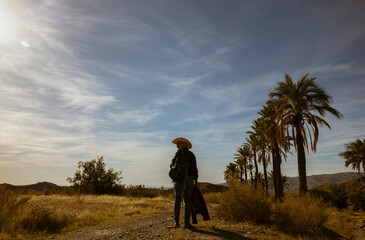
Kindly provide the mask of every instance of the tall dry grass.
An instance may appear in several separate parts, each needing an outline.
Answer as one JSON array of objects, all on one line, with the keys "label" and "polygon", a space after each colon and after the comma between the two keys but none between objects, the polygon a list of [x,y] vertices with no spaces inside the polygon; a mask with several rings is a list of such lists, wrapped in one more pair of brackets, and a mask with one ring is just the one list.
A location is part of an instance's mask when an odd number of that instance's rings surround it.
[{"label": "tall dry grass", "polygon": [[0,239],[13,239],[8,236],[16,236],[15,239],[34,239],[34,236],[44,235],[75,230],[87,226],[95,225],[100,223],[123,222],[127,222],[133,219],[137,219],[154,215],[166,210],[172,210],[172,199],[162,197],[150,198],[138,198],[103,195],[76,195],[72,196],[54,195],[22,195],[16,192],[4,189],[0,189]]},{"label": "tall dry grass", "polygon": [[24,206],[28,201],[30,198],[30,196],[21,196],[20,194],[2,187],[0,190],[0,231],[6,231],[8,227],[12,222],[15,217],[20,214]]},{"label": "tall dry grass", "polygon": [[257,223],[266,223],[270,221],[271,211],[271,206],[268,200],[263,191],[257,190],[246,184],[234,184],[236,185],[231,185],[229,190],[225,192],[220,195],[219,204],[216,209],[217,216],[227,220],[240,221],[247,221]]},{"label": "tall dry grass", "polygon": [[293,233],[319,233],[323,225],[328,218],[328,214],[326,212],[324,204],[320,199],[309,196],[310,195],[300,196],[293,194],[289,194],[284,197],[283,202],[278,202],[273,204],[273,207],[275,215],[275,223],[278,228],[283,231]]}]

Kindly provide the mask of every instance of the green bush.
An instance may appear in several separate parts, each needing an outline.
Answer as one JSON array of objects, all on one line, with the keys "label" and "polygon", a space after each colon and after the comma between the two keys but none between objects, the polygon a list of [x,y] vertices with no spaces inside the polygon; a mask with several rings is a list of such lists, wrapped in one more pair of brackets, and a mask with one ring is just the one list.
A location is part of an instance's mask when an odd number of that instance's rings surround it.
[{"label": "green bush", "polygon": [[84,162],[80,161],[78,164],[78,169],[75,173],[73,178],[67,178],[68,181],[77,189],[82,193],[93,194],[121,194],[123,187],[121,184],[122,175],[122,171],[116,172],[111,168],[107,170],[104,161],[103,156]]},{"label": "green bush", "polygon": [[240,221],[247,221],[257,223],[266,223],[270,221],[271,213],[271,206],[267,198],[262,191],[258,191],[248,185],[244,184],[237,183],[231,185],[228,191],[222,193],[219,202],[217,209],[217,216],[227,220]]}]

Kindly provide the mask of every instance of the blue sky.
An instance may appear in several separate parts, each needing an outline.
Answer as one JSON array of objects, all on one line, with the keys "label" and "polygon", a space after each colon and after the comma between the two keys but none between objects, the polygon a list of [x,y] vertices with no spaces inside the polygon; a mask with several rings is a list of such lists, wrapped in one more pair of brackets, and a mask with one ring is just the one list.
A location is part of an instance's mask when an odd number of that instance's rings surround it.
[{"label": "blue sky", "polygon": [[[171,141],[177,137],[186,137],[191,141],[198,160],[199,180],[215,183],[223,182],[223,171],[247,136],[245,132],[250,130],[251,122],[258,117],[257,113],[268,98],[268,94],[287,73],[297,80],[308,72],[333,98],[333,106],[344,115],[344,119],[326,118],[332,127],[332,131],[321,127],[317,154],[310,153],[307,157],[307,175],[348,171],[338,153],[344,150],[344,144],[365,136],[365,27],[365,3],[361,1],[208,1],[195,0],[175,1],[126,1],[122,0],[64,1],[0,1],[0,183],[25,184],[46,181],[67,186],[66,178],[73,176],[79,162],[103,156],[108,167],[123,171],[123,183],[170,186],[171,182],[167,175],[169,164],[176,150]],[[296,154],[294,150],[283,165],[283,173],[288,176],[297,176]]]}]

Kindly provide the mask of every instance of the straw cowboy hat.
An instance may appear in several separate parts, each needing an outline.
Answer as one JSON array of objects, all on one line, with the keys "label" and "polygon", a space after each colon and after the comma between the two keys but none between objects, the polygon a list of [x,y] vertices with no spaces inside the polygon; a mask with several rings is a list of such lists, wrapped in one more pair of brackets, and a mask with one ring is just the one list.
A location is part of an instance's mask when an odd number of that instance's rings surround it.
[{"label": "straw cowboy hat", "polygon": [[188,140],[184,138],[177,138],[173,140],[172,143],[177,144],[178,142],[182,142],[186,143],[187,146],[190,150],[192,147],[192,145],[189,140]]}]

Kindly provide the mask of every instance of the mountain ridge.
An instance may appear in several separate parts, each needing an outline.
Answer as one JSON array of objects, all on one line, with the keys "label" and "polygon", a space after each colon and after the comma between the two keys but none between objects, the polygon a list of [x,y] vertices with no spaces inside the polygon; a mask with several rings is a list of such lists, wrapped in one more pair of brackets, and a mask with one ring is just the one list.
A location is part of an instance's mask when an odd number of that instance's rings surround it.
[{"label": "mountain ridge", "polygon": [[[360,173],[356,172],[343,172],[339,173],[327,174],[323,174],[313,175],[307,176],[307,183],[308,189],[310,189],[318,187],[324,184],[338,184],[350,181],[357,178],[362,176],[365,177],[365,172]],[[290,191],[298,192],[299,188],[299,177],[287,177],[287,183],[289,184],[287,190]]]},{"label": "mountain ridge", "polygon": [[[327,174],[323,174],[313,175],[307,176],[307,181],[308,189],[316,188],[324,184],[338,184],[350,181],[357,178],[361,176],[365,177],[365,172],[360,173],[356,172],[342,172],[340,173]],[[68,187],[62,186],[56,185],[56,184],[44,181],[45,182],[39,182],[34,184],[24,185],[14,185],[6,183],[0,184],[0,187],[5,187],[9,189],[18,190],[32,190],[39,191],[52,190],[64,188]],[[227,183],[214,184],[207,182],[199,182],[199,187],[207,192],[211,192],[220,191],[222,186],[227,186]],[[299,186],[299,177],[287,177],[287,181],[288,185],[286,191],[291,191],[298,192]]]}]

